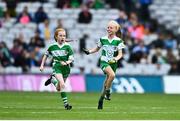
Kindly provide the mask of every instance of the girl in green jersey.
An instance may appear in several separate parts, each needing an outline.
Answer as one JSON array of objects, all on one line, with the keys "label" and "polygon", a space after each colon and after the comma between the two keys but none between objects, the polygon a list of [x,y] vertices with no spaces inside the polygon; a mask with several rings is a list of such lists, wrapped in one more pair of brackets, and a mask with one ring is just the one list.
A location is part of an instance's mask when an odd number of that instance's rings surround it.
[{"label": "girl in green jersey", "polygon": [[43,71],[46,60],[49,56],[51,56],[53,60],[53,64],[52,69],[53,67],[53,73],[49,79],[45,82],[45,86],[50,85],[48,84],[53,83],[55,86],[57,90],[61,92],[61,98],[62,98],[64,103],[65,109],[69,110],[73,107],[72,106],[68,104],[67,96],[65,90],[65,82],[67,78],[70,73],[70,63],[72,63],[74,59],[73,55],[73,51],[71,47],[68,43],[65,42],[66,38],[66,33],[64,29],[60,28],[58,29],[56,29],[54,36],[56,42],[50,45],[47,50],[43,57],[40,68],[40,71]]},{"label": "girl in green jersey", "polygon": [[110,100],[110,90],[112,82],[113,81],[115,77],[115,73],[117,68],[117,62],[121,57],[122,59],[123,54],[122,53],[122,49],[126,47],[125,46],[121,38],[120,37],[119,32],[120,34],[120,25],[115,21],[111,20],[108,24],[107,29],[107,36],[101,37],[99,41],[98,42],[97,47],[90,49],[84,49],[84,51],[87,55],[90,54],[97,52],[102,48],[102,51],[100,59],[100,66],[104,73],[105,73],[106,77],[105,81],[104,82],[104,88],[99,100],[98,105],[98,109],[103,109],[103,99]]}]

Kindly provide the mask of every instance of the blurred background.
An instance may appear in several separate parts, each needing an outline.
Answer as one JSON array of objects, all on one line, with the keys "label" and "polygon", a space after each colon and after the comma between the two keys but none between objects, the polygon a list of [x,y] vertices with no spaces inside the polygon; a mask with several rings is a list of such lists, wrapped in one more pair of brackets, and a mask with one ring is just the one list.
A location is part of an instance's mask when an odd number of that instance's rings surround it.
[{"label": "blurred background", "polygon": [[65,28],[67,32],[68,38],[78,41],[70,42],[74,50],[75,61],[72,65],[71,74],[67,82],[67,91],[74,92],[100,92],[102,88],[104,78],[105,78],[99,66],[99,62],[100,52],[92,55],[86,55],[82,52],[82,48],[91,48],[96,46],[98,39],[106,34],[106,27],[109,20],[116,20],[122,27],[123,39],[127,47],[123,50],[124,56],[118,63],[117,76],[113,82],[112,88],[112,92],[125,93],[176,93],[180,93],[180,40],[180,0],[0,0],[0,91],[55,91],[55,89],[52,85],[47,87],[43,84],[52,72],[51,64],[53,60],[49,59],[46,64],[46,67],[43,73],[40,73],[39,68],[42,57],[47,48],[50,43],[54,42],[53,37],[55,29],[59,27]]}]

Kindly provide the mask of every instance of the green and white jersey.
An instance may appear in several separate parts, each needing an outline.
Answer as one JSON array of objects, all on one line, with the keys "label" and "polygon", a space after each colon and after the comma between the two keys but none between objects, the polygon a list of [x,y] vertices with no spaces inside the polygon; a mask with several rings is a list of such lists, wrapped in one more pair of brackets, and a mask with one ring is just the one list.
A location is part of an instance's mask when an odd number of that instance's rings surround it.
[{"label": "green and white jersey", "polygon": [[97,44],[98,47],[102,48],[101,59],[101,61],[105,61],[108,62],[108,61],[113,59],[113,57],[117,56],[118,52],[118,50],[120,50],[124,48],[125,48],[125,46],[123,40],[115,36],[114,38],[110,40],[107,36],[103,36],[105,37],[101,37]]},{"label": "green and white jersey", "polygon": [[65,43],[64,43],[61,45],[60,45],[56,42],[52,44],[51,44],[48,48],[45,54],[46,55],[49,57],[50,55],[53,59],[53,64],[58,63],[61,61],[65,61],[70,60],[68,59],[74,60],[73,53],[73,51],[70,45],[71,44]]}]

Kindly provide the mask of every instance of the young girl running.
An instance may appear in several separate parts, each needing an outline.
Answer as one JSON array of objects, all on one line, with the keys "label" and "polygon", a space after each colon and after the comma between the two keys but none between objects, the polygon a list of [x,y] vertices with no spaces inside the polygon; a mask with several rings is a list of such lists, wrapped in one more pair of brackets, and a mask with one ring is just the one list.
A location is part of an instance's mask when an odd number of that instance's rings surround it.
[{"label": "young girl running", "polygon": [[119,24],[116,21],[112,20],[110,21],[109,22],[107,28],[107,36],[101,37],[99,41],[98,42],[97,47],[90,49],[84,49],[84,51],[87,55],[90,54],[97,52],[102,48],[102,52],[100,60],[100,66],[106,76],[106,78],[104,82],[104,88],[100,97],[98,104],[98,109],[103,109],[103,99],[110,100],[110,90],[112,82],[113,81],[115,77],[115,73],[117,68],[117,62],[121,57],[122,59],[123,54],[122,53],[122,49],[126,47],[125,46],[121,38],[120,39],[121,34],[120,30],[121,28]]},{"label": "young girl running", "polygon": [[71,47],[68,43],[65,42],[66,38],[66,32],[64,29],[60,28],[55,30],[54,38],[56,42],[50,45],[47,50],[43,57],[40,68],[40,71],[43,71],[46,60],[49,56],[52,56],[53,62],[53,67],[52,65],[53,71],[53,73],[49,79],[45,82],[45,86],[50,85],[48,84],[53,83],[57,90],[58,92],[59,90],[61,94],[61,98],[63,99],[65,109],[70,110],[72,107],[68,102],[67,96],[65,90],[65,82],[67,78],[70,73],[70,63],[72,63],[74,59],[73,55],[73,51]]}]

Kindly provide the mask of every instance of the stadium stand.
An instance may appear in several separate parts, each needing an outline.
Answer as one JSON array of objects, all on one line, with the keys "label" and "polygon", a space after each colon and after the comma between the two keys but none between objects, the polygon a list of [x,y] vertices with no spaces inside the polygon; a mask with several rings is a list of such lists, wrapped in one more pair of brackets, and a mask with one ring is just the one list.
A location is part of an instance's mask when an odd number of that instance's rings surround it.
[{"label": "stadium stand", "polygon": [[[152,5],[149,6],[150,14],[151,12],[151,17],[157,19],[157,20],[160,24],[164,24],[166,28],[172,30],[174,33],[179,34],[180,34],[179,28],[180,22],[180,18],[179,13],[180,7],[179,9],[180,1],[178,0],[171,0],[173,1],[165,0],[155,0]],[[177,4],[174,4],[175,3]]]},{"label": "stadium stand", "polygon": [[[179,22],[180,18],[178,14],[180,1],[178,0],[154,0],[149,8],[151,19],[147,21],[140,20],[138,13],[131,12],[129,16],[125,10],[125,14],[124,23],[120,23],[123,28],[123,38],[127,46],[127,47],[124,51],[124,58],[120,61],[120,65],[117,71],[118,74],[139,75],[164,75],[168,74],[171,68],[171,63],[175,63],[178,65],[177,72],[180,70],[179,45],[178,38],[176,38],[180,33],[180,24]],[[15,10],[17,15],[18,15],[23,11],[24,7],[28,6],[28,11],[33,19],[35,13],[40,6],[43,6],[45,12],[46,12],[51,24],[54,29],[57,27],[59,19],[62,23],[62,26],[67,30],[68,34],[68,38],[70,38],[79,41],[74,41],[71,43],[73,47],[75,54],[75,61],[72,69],[72,73],[86,73],[101,74],[103,73],[98,66],[98,62],[100,53],[93,54],[87,56],[80,52],[79,48],[80,46],[80,39],[86,34],[89,36],[86,40],[86,48],[90,48],[96,46],[97,41],[100,37],[105,35],[106,31],[105,27],[108,21],[114,19],[118,19],[121,11],[124,9],[119,10],[116,8],[110,8],[106,2],[106,8],[96,9],[90,8],[89,10],[92,15],[92,21],[88,24],[82,24],[77,21],[81,8],[73,8],[63,9],[57,8],[57,0],[49,0],[46,2],[19,2],[17,5]],[[1,73],[20,73],[24,72],[29,73],[40,73],[39,68],[39,63],[42,55],[47,47],[49,43],[53,42],[53,38],[50,38],[50,40],[45,40],[45,48],[40,48],[38,52],[34,52],[35,48],[31,51],[23,45],[23,49],[28,52],[23,57],[26,61],[25,65],[15,65],[16,59],[11,53],[14,45],[14,40],[17,38],[22,39],[27,47],[31,38],[34,36],[37,29],[40,24],[36,24],[35,22],[31,22],[27,24],[16,23],[16,17],[11,17],[8,21],[4,21],[5,17],[1,17],[0,39],[1,43],[5,42],[6,46],[1,46],[1,54],[2,56],[4,54],[2,50],[6,48],[11,56],[9,64],[3,65],[3,57],[1,56],[1,68]],[[137,53],[133,53],[133,48],[138,47],[143,40],[148,53],[141,53],[141,47]],[[159,44],[163,43],[160,53],[161,56],[157,56],[156,59],[157,61],[153,63],[152,58],[156,54],[156,50],[159,48]],[[0,6],[5,14],[8,9],[5,2],[1,0],[0,2]],[[171,48],[172,52],[169,58],[176,57],[170,62],[169,62],[167,53]],[[172,31],[173,37],[168,39],[166,30]],[[44,73],[51,73],[52,70],[48,67]],[[162,42],[157,38],[161,35],[159,34],[163,34]],[[164,31],[160,30],[162,25],[166,26],[165,27]],[[46,65],[50,66],[52,60],[49,60]],[[154,26],[153,22],[157,20],[157,27]],[[138,36],[140,31],[142,31],[141,36]],[[31,59],[30,55],[33,53],[34,55]],[[174,41],[175,45],[170,42]],[[23,37],[19,38],[20,34]],[[140,56],[137,56],[140,51]],[[22,44],[20,41],[19,43],[21,46]]]}]

